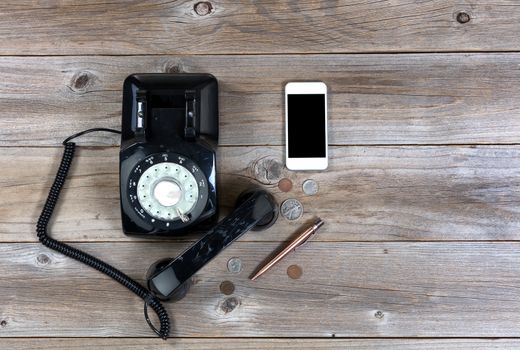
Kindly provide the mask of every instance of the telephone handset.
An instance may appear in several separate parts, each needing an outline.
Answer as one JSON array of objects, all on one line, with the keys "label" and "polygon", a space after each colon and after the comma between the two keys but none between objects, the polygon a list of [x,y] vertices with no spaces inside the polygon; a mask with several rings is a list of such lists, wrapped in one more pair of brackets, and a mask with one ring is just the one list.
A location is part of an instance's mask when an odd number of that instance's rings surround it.
[{"label": "telephone handset", "polygon": [[[217,198],[215,146],[218,138],[218,92],[216,79],[208,74],[134,74],[125,79],[123,95],[122,131],[103,128],[89,129],[71,136],[63,142],[65,149],[56,177],[37,224],[37,236],[44,245],[94,268],[116,280],[144,300],[145,319],[156,334],[164,339],[168,337],[170,329],[169,317],[160,300],[177,300],[183,297],[189,287],[192,275],[241,235],[251,229],[264,229],[276,222],[278,210],[275,200],[268,192],[258,189],[244,192],[237,201],[236,209],[215,226],[218,211]],[[207,233],[177,258],[160,260],[148,269],[148,289],[117,269],[87,253],[49,237],[48,225],[71,165],[76,145],[72,140],[84,134],[98,131],[121,133],[120,170],[120,185],[122,226],[125,234],[149,237],[172,237],[194,230],[207,229]],[[147,311],[148,305],[157,313],[161,327],[157,330],[150,321]]]},{"label": "telephone handset", "polygon": [[252,230],[263,230],[269,227],[277,220],[278,208],[274,199],[268,192],[258,189],[244,191],[237,200],[236,207],[233,212],[208,231],[201,239],[179,256],[173,259],[161,259],[151,266],[147,274],[147,286],[161,300],[178,300],[183,297],[191,285],[191,277],[201,268],[225,248],[247,231]]}]

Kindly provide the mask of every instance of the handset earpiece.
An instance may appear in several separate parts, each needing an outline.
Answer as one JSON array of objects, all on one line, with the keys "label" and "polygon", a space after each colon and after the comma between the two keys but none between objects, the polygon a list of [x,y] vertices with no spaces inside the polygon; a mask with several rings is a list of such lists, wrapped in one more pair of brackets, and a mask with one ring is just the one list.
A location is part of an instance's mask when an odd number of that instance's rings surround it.
[{"label": "handset earpiece", "polygon": [[[255,209],[258,211],[251,214],[255,217],[261,217],[250,230],[255,231],[261,231],[266,229],[273,225],[277,220],[279,211],[276,202],[271,194],[264,190],[256,189],[248,189],[250,190],[243,191],[238,197],[235,203],[235,208],[239,208],[244,202],[259,194],[259,192],[263,193],[265,197],[265,202],[263,198],[256,202]],[[269,213],[264,215],[264,211],[267,212],[269,208]]]},{"label": "handset earpiece", "polygon": [[168,261],[161,259],[150,267],[147,278],[148,287],[155,296],[162,300],[180,300],[186,293],[191,285],[191,277],[219,253],[243,234],[251,229],[262,230],[271,226],[277,219],[278,207],[272,195],[264,190],[256,189],[244,192],[239,196],[236,206],[232,213],[222,220],[196,243],[179,256]]}]

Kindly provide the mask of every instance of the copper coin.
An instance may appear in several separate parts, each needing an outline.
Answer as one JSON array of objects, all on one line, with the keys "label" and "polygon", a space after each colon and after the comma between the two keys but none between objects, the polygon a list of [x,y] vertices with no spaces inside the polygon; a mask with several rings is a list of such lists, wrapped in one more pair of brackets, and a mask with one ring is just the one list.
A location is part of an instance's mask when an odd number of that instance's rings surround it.
[{"label": "copper coin", "polygon": [[223,281],[220,285],[220,290],[223,294],[227,295],[231,295],[234,292],[235,288],[234,284],[230,281]]},{"label": "copper coin", "polygon": [[283,192],[289,192],[292,188],[293,185],[291,180],[287,178],[282,178],[278,183],[278,185],[279,189]]},{"label": "copper coin", "polygon": [[287,272],[288,276],[292,279],[298,279],[302,276],[303,272],[301,267],[297,265],[290,265],[287,270]]}]

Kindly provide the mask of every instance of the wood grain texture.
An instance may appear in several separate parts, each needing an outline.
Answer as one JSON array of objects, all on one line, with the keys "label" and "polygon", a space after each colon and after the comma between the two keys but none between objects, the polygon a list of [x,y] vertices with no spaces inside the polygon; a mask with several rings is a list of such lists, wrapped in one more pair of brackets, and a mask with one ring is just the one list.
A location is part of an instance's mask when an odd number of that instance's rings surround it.
[{"label": "wood grain texture", "polygon": [[[182,301],[166,305],[173,321],[172,335],[184,337],[502,337],[520,337],[520,248],[519,243],[334,243],[310,242],[284,260],[266,275],[254,282],[247,277],[277,247],[276,243],[254,242],[238,242],[229,247],[196,275],[194,286]],[[3,299],[0,310],[1,337],[107,337],[153,337],[143,318],[141,301],[115,282],[95,271],[38,244],[0,244],[0,293]],[[186,248],[187,243],[78,243],[74,245],[119,267],[131,276],[142,281],[149,265],[157,259],[176,255]],[[230,257],[240,257],[243,269],[240,274],[229,274],[226,265]],[[290,279],[285,271],[292,264],[298,264],[304,271],[299,280]],[[218,287],[225,279],[235,284],[233,295],[222,295]]]},{"label": "wood grain texture", "polygon": [[[520,53],[509,54],[457,54],[349,55],[200,56],[62,57],[0,57],[0,104],[3,126],[0,130],[0,146],[55,146],[72,133],[92,127],[106,126],[120,129],[122,83],[127,75],[137,72],[210,72],[220,81],[220,145],[280,145],[284,144],[283,85],[292,80],[321,80],[329,85],[329,142],[338,145],[410,144],[500,144],[520,143],[520,114],[518,82],[520,78]],[[93,145],[115,145],[120,142],[116,136],[100,134],[86,137],[82,143]]]},{"label": "wood grain texture", "polygon": [[[356,1],[253,1],[209,0],[206,15],[198,0],[166,1],[48,1],[0,2],[0,107],[3,121],[0,131],[0,272],[0,347],[8,349],[144,349],[275,349],[520,349],[520,136],[520,39],[520,2],[512,0]],[[199,272],[186,299],[166,306],[173,320],[173,338],[163,343],[148,329],[142,315],[143,302],[108,277],[36,243],[35,225],[61,156],[60,142],[72,133],[92,127],[120,128],[122,83],[127,75],[138,72],[209,72],[220,80],[220,117],[219,182],[222,214],[228,212],[239,192],[253,184],[270,190],[280,202],[289,197],[300,199],[306,209],[303,218],[293,223],[281,218],[269,231],[246,234]],[[149,265],[157,259],[180,254],[200,233],[174,241],[148,241],[123,236],[120,226],[117,147],[81,147],[51,230],[53,237],[67,241],[111,263],[142,282]],[[329,86],[330,169],[326,172],[291,172],[283,167],[283,84],[297,80],[322,80]],[[247,277],[304,223],[318,215],[327,223],[313,239],[256,282]],[[82,138],[81,146],[117,146],[118,136],[97,134]],[[300,187],[306,178],[314,178],[321,188],[317,196],[305,196]],[[243,270],[237,274],[228,273],[227,262],[232,256],[242,259]],[[281,193],[276,183],[285,176],[294,183],[291,193]],[[304,274],[292,280],[286,270],[296,264]],[[234,284],[233,294],[225,295],[219,289],[223,281]],[[468,13],[469,23],[461,24],[456,19],[459,13]]]},{"label": "wood grain texture", "polygon": [[24,350],[28,348],[37,350],[73,349],[126,350],[139,350],[143,349],[156,350],[176,349],[197,350],[207,349],[218,350],[259,350],[270,349],[293,350],[307,349],[322,350],[342,350],[346,349],[363,350],[459,350],[519,349],[520,341],[512,339],[420,339],[416,340],[406,339],[292,339],[275,339],[235,338],[231,339],[221,338],[214,339],[196,338],[179,338],[170,340],[166,342],[156,339],[138,339],[132,338],[102,339],[90,338],[86,339],[62,338],[53,339],[45,338],[34,338],[32,339],[2,339],[2,345],[12,350]]},{"label": "wood grain texture", "polygon": [[[176,1],[137,1],[109,2],[102,0],[84,2],[66,1],[41,2],[32,0],[2,2],[0,6],[0,30],[2,41],[0,55],[148,54],[253,53],[404,52],[475,51],[520,50],[519,35],[520,6],[516,0],[504,0],[491,3],[484,0],[460,1],[451,0],[417,1],[396,0],[390,1],[278,1],[272,0],[256,1],[210,0],[212,12],[202,17],[193,9],[198,0]],[[465,24],[457,23],[457,16],[461,11],[469,14],[471,20]]]},{"label": "wood grain texture", "polygon": [[[280,202],[288,198],[298,198],[305,207],[304,217],[291,223],[280,216],[275,226],[264,232],[247,234],[241,239],[249,241],[278,241],[288,239],[295,230],[313,217],[320,216],[327,222],[315,239],[322,241],[465,240],[518,240],[520,231],[520,148],[515,146],[444,147],[331,147],[330,152],[330,168],[325,172],[289,172],[283,165],[283,152],[281,147],[222,147],[218,154],[220,199],[223,214],[229,211],[240,192],[253,185],[262,186],[272,192]],[[118,148],[92,149],[80,147],[72,167],[70,181],[66,184],[51,231],[56,238],[72,241],[128,241],[121,231],[119,201]],[[0,188],[0,240],[4,242],[32,242],[36,241],[35,224],[55,175],[62,151],[58,148],[4,148],[0,155],[0,162],[3,166],[3,176]],[[303,181],[309,178],[315,179],[321,187],[317,196],[304,196],[301,187]],[[288,193],[281,192],[276,185],[283,176],[293,181],[293,190]],[[182,238],[194,240],[197,235]]]}]

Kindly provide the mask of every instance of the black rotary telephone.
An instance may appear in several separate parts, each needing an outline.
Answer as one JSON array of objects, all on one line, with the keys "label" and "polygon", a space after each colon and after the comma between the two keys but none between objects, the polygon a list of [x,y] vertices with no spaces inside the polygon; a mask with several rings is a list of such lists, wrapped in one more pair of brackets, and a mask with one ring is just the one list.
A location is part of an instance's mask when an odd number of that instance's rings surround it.
[{"label": "black rotary telephone", "polygon": [[[152,329],[163,339],[168,338],[170,327],[168,314],[159,300],[178,300],[184,296],[191,283],[191,277],[221,251],[244,233],[252,229],[260,230],[271,226],[277,219],[278,208],[274,198],[266,191],[259,189],[246,190],[239,197],[232,213],[216,224],[218,214],[215,147],[218,139],[218,81],[210,74],[134,74],[125,79],[123,90],[122,131],[102,128],[90,129],[71,136],[63,142],[65,149],[59,169],[37,225],[37,237],[46,246],[84,263],[108,275],[144,299],[145,318]],[[47,227],[63,186],[74,155],[75,145],[71,140],[84,134],[96,131],[121,133],[120,170],[120,190],[122,225],[125,234],[149,237],[175,237],[194,230],[207,230],[206,234],[177,258],[162,259],[151,266],[147,272],[147,289],[117,269],[90,255],[48,236]],[[157,313],[161,327],[157,330],[152,324],[147,313],[148,305]]]},{"label": "black rotary telephone", "polygon": [[215,145],[218,139],[218,103],[217,80],[209,74],[136,74],[129,77],[124,82],[123,95],[122,132],[120,158],[120,181],[121,209],[124,233],[130,235],[149,235],[171,236],[176,235],[189,229],[193,230],[198,224],[216,218],[217,210],[216,167]]}]

